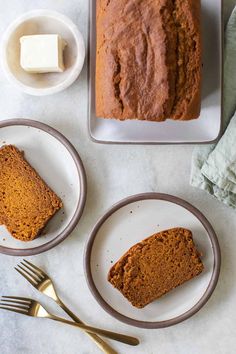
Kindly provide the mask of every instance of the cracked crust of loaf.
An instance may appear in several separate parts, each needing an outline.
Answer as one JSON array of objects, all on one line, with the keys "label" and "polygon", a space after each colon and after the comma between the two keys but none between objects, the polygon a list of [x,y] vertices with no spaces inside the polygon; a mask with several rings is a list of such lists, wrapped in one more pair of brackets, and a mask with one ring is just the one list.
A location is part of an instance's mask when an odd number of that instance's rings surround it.
[{"label": "cracked crust of loaf", "polygon": [[200,8],[200,0],[97,0],[97,43],[96,66],[96,116],[104,118],[114,118],[122,120],[131,119],[158,121],[163,121],[169,118],[179,120],[188,120],[197,118],[200,114],[201,62]]},{"label": "cracked crust of loaf", "polygon": [[108,276],[108,281],[116,288],[137,308],[142,308],[187,281],[198,275],[203,271],[204,267],[199,254],[194,243],[191,231],[183,228],[176,228],[160,232],[149,237],[130,248],[110,270]]},{"label": "cracked crust of loaf", "polygon": [[62,202],[58,196],[50,189],[37,173],[24,158],[23,153],[14,146],[10,145],[6,145],[0,148],[0,224],[5,225],[12,236],[21,241],[30,241],[39,236],[42,230],[53,216],[62,206]]}]

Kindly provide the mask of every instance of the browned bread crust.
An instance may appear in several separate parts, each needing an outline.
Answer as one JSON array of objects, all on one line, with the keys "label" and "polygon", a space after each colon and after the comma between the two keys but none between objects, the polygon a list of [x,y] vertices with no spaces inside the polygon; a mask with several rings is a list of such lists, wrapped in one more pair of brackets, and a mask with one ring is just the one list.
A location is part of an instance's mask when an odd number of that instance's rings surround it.
[{"label": "browned bread crust", "polygon": [[168,118],[182,120],[188,120],[198,118],[200,113],[201,61],[200,6],[200,0],[97,0],[97,44],[96,67],[96,116],[106,118],[114,118],[122,120],[131,119],[163,121]]},{"label": "browned bread crust", "polygon": [[60,199],[46,184],[24,158],[22,153],[15,147],[11,145],[7,145],[0,148],[0,224],[5,225],[14,238],[24,241],[30,241],[37,237],[41,231],[54,214],[62,207],[62,203]]},{"label": "browned bread crust", "polygon": [[199,254],[194,244],[191,231],[181,228],[174,228],[153,235],[131,247],[110,270],[108,276],[108,281],[116,288],[137,308],[142,308],[154,300],[159,298],[166,293],[187,281],[195,277],[203,271],[204,267]]}]

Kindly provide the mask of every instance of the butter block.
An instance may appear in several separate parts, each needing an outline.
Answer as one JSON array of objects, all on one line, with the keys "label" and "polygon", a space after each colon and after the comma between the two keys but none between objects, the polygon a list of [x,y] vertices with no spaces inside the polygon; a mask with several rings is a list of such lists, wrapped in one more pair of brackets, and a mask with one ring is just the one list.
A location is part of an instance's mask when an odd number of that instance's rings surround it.
[{"label": "butter block", "polygon": [[32,73],[41,73],[62,72],[65,70],[63,58],[63,52],[67,43],[59,35],[55,34],[50,34],[48,35],[32,35],[24,36],[20,38],[21,51],[20,56],[20,63],[22,68],[26,71]]}]

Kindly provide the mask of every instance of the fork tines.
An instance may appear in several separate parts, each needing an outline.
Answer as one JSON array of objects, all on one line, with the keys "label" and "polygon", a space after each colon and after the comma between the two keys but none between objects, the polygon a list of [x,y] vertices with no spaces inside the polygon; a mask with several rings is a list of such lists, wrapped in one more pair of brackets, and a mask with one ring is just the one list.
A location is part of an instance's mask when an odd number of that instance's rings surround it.
[{"label": "fork tines", "polygon": [[45,273],[39,268],[30,262],[24,259],[22,263],[21,261],[15,268],[15,270],[19,273],[35,287],[36,286],[40,283],[47,277]]},{"label": "fork tines", "polygon": [[0,303],[0,309],[2,309],[27,315],[32,304],[32,302],[30,299],[22,297],[8,296],[2,296]]}]

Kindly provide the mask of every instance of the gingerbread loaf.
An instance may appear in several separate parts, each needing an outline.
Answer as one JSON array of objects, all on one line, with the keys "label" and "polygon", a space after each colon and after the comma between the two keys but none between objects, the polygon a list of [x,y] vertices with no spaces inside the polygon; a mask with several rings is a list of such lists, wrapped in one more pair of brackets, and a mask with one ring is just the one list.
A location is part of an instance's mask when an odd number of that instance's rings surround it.
[{"label": "gingerbread loaf", "polygon": [[0,224],[5,225],[12,236],[21,241],[30,241],[37,237],[50,219],[62,206],[62,202],[58,196],[53,192],[24,158],[23,153],[14,146],[10,145],[6,145],[0,148]]},{"label": "gingerbread loaf", "polygon": [[149,237],[130,248],[110,270],[108,276],[108,281],[116,288],[137,308],[143,308],[154,300],[159,298],[173,289],[198,275],[202,272],[204,267],[199,254],[193,241],[192,234],[189,230],[182,228],[176,228],[160,232]]},{"label": "gingerbread loaf", "polygon": [[201,33],[200,26],[201,0],[97,0],[97,14],[96,18],[97,38],[96,61],[96,116],[103,118],[113,118],[121,120],[134,119],[156,121],[163,121],[169,118],[176,120],[189,120],[198,118],[200,114],[201,96]]}]

